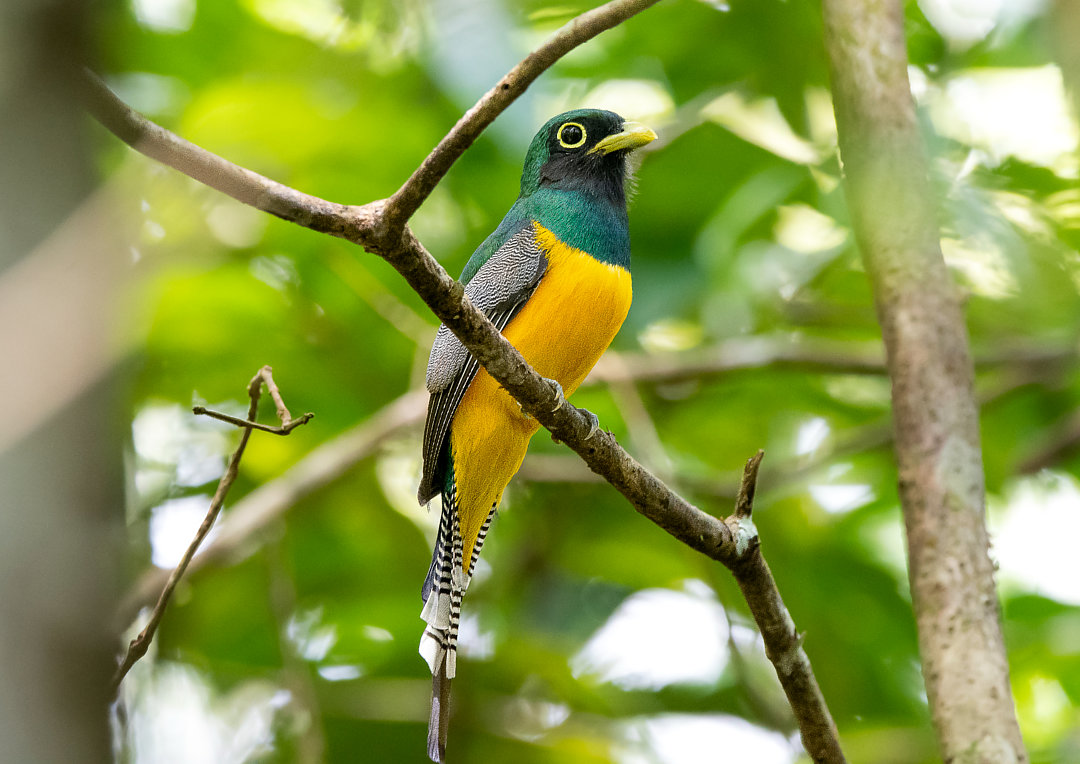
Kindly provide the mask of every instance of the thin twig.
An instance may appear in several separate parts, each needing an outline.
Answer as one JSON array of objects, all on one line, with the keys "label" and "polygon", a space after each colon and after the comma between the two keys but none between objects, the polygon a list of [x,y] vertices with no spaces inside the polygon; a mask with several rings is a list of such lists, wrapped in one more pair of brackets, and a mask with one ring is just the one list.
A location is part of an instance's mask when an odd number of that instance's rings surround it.
[{"label": "thin twig", "polygon": [[104,126],[139,152],[180,172],[243,203],[310,229],[346,238],[356,229],[353,217],[363,217],[364,212],[359,208],[334,203],[300,192],[233,163],[182,138],[149,120],[125,104],[93,72],[85,71],[82,78],[83,94],[87,109]]},{"label": "thin twig", "polygon": [[206,408],[202,406],[194,406],[192,410],[193,414],[203,415],[241,427],[247,427],[272,434],[287,435],[295,428],[306,423],[315,416],[309,412],[294,420],[289,419],[285,425],[273,426],[248,421],[241,418]]},{"label": "thin twig", "polygon": [[735,505],[734,516],[741,519],[751,519],[757,479],[759,468],[764,456],[764,450],[759,450],[754,456],[747,460],[740,485]]},{"label": "thin twig", "polygon": [[298,418],[293,419],[281,396],[280,392],[272,377],[272,367],[266,365],[259,370],[248,385],[249,397],[257,403],[261,392],[261,386],[265,385],[275,405],[277,415],[282,424],[278,426],[269,426],[254,422],[250,413],[247,420],[199,406],[194,406],[192,410],[194,414],[208,416],[240,427],[254,429],[272,434],[287,435],[295,428],[305,424],[315,416],[310,411]]},{"label": "thin twig", "polygon": [[[146,654],[164,614],[169,601],[179,581],[186,571],[199,547],[209,532],[222,508],[226,496],[238,474],[239,464],[253,429],[257,429],[255,422],[262,383],[266,385],[271,392],[284,426],[293,423],[273,381],[271,367],[263,366],[248,385],[249,403],[247,419],[235,422],[244,429],[239,444],[230,460],[225,473],[220,480],[207,513],[177,566],[170,574],[160,594],[146,626],[130,643],[124,658],[112,678],[112,691],[115,696],[123,679],[138,660]],[[290,428],[279,433],[285,435],[295,427],[309,420],[311,414],[302,417]]]},{"label": "thin twig", "polygon": [[261,368],[249,384],[249,395],[258,395],[262,384],[265,385],[275,405],[276,412],[279,419],[284,424],[291,422],[292,418],[281,397],[280,392],[272,376],[272,368],[268,365]]},{"label": "thin twig", "polygon": [[812,761],[836,764],[846,761],[839,743],[838,733],[803,646],[803,635],[798,632],[777,588],[775,581],[759,547],[755,545],[733,571],[737,582],[764,640],[766,655],[772,664],[798,723],[803,744]]}]

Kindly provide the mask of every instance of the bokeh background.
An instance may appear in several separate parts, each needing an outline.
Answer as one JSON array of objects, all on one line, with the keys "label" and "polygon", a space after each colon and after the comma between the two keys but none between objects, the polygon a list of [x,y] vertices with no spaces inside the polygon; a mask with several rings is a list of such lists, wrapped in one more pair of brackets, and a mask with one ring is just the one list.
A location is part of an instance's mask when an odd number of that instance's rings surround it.
[{"label": "bokeh background", "polygon": [[[454,168],[412,221],[419,238],[454,275],[514,200],[527,141],[552,113],[583,105],[612,109],[654,127],[662,137],[643,154],[630,214],[636,299],[627,322],[591,383],[575,396],[640,459],[705,511],[727,515],[740,465],[759,448],[767,450],[755,515],[763,546],[853,761],[932,762],[937,758],[920,672],[890,440],[888,380],[881,370],[880,333],[843,198],[817,2],[669,0],[569,54],[506,111]],[[243,415],[247,380],[269,363],[292,411],[317,417],[286,439],[255,433],[210,550],[178,592],[151,652],[128,676],[112,724],[118,762],[422,762],[430,681],[418,652],[420,597],[438,513],[416,506],[423,371],[437,322],[390,267],[352,246],[253,211],[133,152],[99,127],[89,126],[100,185],[121,235],[122,287],[113,301],[110,355],[126,379],[120,410],[127,480],[120,627],[127,630],[188,543],[239,436],[231,427],[191,416],[193,403]],[[1067,2],[927,0],[905,4],[911,80],[931,157],[945,257],[964,299],[977,367],[990,522],[1018,716],[1034,762],[1080,762],[1080,404],[1080,204],[1077,112],[1070,101]],[[688,764],[717,760],[788,764],[806,759],[770,663],[729,573],[658,531],[542,432],[506,496],[467,598],[449,751],[454,761]],[[132,0],[112,3],[94,18],[99,72],[127,103],[196,144],[298,189],[338,202],[361,203],[390,195],[469,105],[530,49],[587,5],[501,0]]]}]

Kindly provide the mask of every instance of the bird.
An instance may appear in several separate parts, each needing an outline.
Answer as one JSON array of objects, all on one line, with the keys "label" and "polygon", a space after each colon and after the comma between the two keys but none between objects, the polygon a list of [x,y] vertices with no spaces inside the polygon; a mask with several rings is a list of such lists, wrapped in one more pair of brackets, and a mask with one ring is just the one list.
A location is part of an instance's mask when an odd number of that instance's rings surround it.
[{"label": "bird", "polygon": [[[556,115],[539,129],[526,152],[518,197],[495,231],[484,240],[469,259],[460,278],[466,295],[542,377],[552,380],[567,397],[575,391],[614,338],[628,314],[632,298],[627,192],[632,175],[627,154],[657,138],[655,131],[606,110],[580,109]],[[425,374],[429,399],[422,447],[423,469],[417,497],[422,506],[441,495],[442,508],[431,564],[422,588],[424,629],[419,647],[433,678],[427,752],[433,762],[445,762],[451,681],[456,673],[456,653],[461,604],[497,506],[509,481],[521,466],[530,440],[540,426],[481,366],[444,323],[438,328]]]}]

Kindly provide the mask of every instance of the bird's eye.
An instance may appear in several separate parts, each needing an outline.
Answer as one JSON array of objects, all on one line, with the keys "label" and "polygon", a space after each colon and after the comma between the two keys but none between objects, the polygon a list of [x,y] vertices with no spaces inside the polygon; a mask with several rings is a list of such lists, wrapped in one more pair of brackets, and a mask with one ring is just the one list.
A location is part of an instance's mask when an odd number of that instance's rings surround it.
[{"label": "bird's eye", "polygon": [[585,129],[581,124],[574,122],[567,122],[560,126],[557,135],[557,139],[562,147],[570,149],[577,148],[583,145],[587,138]]}]

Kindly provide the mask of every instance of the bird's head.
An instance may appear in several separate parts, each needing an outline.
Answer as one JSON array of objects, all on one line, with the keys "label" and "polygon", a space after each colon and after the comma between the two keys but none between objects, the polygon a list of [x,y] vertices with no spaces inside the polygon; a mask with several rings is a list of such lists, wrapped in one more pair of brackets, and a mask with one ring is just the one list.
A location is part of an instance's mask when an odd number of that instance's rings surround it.
[{"label": "bird's head", "polygon": [[651,129],[625,120],[613,112],[594,109],[577,109],[553,117],[536,134],[527,153],[521,183],[521,196],[528,196],[543,187],[582,192],[625,205],[625,186],[628,176],[627,153],[658,138]]}]

